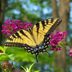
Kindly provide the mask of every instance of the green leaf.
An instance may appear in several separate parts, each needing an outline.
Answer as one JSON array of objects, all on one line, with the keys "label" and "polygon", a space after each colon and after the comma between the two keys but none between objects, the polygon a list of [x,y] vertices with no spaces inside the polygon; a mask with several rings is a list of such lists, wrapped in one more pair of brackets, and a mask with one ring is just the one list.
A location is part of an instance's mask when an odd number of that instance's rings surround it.
[{"label": "green leaf", "polygon": [[8,56],[6,54],[2,54],[1,56],[0,54],[0,61],[2,61],[9,60]]},{"label": "green leaf", "polygon": [[[10,47],[12,48],[7,48],[6,53],[10,58],[10,59],[17,61],[21,61],[19,62],[24,61],[29,61],[34,62],[35,61],[33,55],[29,53],[26,52],[28,51],[26,51],[22,48],[14,47]],[[13,58],[13,57],[14,57],[15,58]],[[12,57],[12,58],[11,58],[11,57]]]}]

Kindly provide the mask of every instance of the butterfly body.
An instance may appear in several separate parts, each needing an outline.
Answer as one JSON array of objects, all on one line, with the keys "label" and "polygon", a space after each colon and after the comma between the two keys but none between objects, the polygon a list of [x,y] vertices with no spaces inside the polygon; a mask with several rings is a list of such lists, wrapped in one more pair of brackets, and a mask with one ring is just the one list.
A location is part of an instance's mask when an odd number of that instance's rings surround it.
[{"label": "butterfly body", "polygon": [[7,46],[13,46],[24,47],[27,51],[32,53],[33,54],[37,55],[41,52],[45,52],[48,46],[49,46],[49,41],[50,43],[49,39],[50,40],[49,36],[60,23],[61,21],[62,20],[57,18],[55,19],[51,18],[51,19],[44,20],[39,22],[39,23],[32,25],[34,26],[30,28],[27,30],[23,30],[25,29],[20,30],[8,37],[4,45]]}]

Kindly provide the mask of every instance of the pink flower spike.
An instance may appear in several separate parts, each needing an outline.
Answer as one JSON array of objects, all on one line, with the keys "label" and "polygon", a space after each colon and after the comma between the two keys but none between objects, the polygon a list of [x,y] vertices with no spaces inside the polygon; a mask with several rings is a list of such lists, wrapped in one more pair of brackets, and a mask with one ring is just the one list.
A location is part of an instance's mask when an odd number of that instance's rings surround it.
[{"label": "pink flower spike", "polygon": [[69,56],[71,56],[72,58],[72,47],[69,51]]}]

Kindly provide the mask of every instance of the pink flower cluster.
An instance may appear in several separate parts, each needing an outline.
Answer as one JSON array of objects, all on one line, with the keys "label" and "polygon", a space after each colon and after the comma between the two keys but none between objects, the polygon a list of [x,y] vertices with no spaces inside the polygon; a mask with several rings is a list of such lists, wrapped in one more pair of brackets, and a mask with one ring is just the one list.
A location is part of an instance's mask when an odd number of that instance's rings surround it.
[{"label": "pink flower cluster", "polygon": [[[61,50],[61,47],[59,46],[58,45],[59,42],[66,37],[67,33],[65,32],[58,32],[55,34],[51,34],[50,37],[51,37],[50,44],[52,48],[51,49],[51,50],[55,50],[56,51]],[[58,48],[57,49],[57,47],[58,47]]]},{"label": "pink flower cluster", "polygon": [[17,31],[18,30],[23,29],[27,30],[28,28],[32,26],[32,24],[27,22],[24,22],[20,20],[8,20],[10,19],[6,20],[2,26],[2,32],[3,34],[8,36]]}]

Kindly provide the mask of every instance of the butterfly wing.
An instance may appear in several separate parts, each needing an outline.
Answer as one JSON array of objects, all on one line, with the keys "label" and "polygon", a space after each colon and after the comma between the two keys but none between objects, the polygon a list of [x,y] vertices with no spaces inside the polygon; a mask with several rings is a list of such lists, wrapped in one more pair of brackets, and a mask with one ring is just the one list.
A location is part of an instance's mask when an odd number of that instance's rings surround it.
[{"label": "butterfly wing", "polygon": [[48,37],[49,37],[49,33],[50,35],[52,31],[53,32],[57,25],[58,27],[59,23],[60,25],[61,19],[55,18],[57,19],[50,18],[52,19],[49,19],[41,21],[33,26],[32,33],[33,31],[34,38],[36,42],[37,45],[41,44],[43,41],[44,40]]},{"label": "butterfly wing", "polygon": [[[9,37],[6,41],[5,43],[5,45],[8,45],[8,46],[18,46],[18,45],[20,46],[22,44],[24,45],[25,44],[29,45],[29,46],[36,46],[35,42],[34,41],[30,33],[27,31],[26,30],[19,30],[19,31],[17,31],[16,33],[10,36]],[[19,44],[20,44],[20,45]]]},{"label": "butterfly wing", "polygon": [[45,34],[43,43],[48,43],[49,39],[50,39],[49,36],[55,29],[61,22],[63,20],[59,19],[55,19],[55,20],[52,18],[48,20],[50,24],[53,24],[50,28],[46,34]]}]

